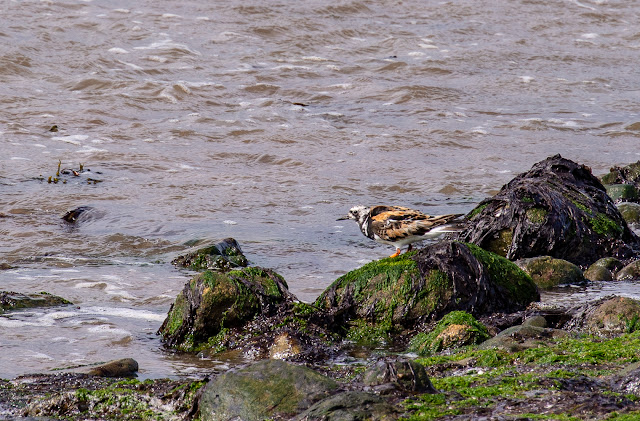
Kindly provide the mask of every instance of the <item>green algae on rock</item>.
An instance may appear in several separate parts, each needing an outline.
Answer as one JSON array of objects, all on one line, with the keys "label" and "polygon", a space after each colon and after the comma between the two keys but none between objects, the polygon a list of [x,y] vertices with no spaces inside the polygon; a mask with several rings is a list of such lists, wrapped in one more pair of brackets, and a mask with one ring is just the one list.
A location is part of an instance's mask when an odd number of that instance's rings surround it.
[{"label": "green algae on rock", "polygon": [[489,333],[486,327],[471,315],[465,312],[459,311],[453,311],[444,316],[437,324],[434,328],[427,333],[422,332],[413,337],[410,342],[408,350],[424,356],[447,349],[458,348],[465,346],[478,344],[489,338]]},{"label": "green algae on rock", "polygon": [[55,306],[70,305],[73,303],[63,298],[45,292],[26,294],[8,291],[0,291],[0,314],[6,311],[10,311],[23,309],[47,307]]},{"label": "green algae on rock", "polygon": [[539,294],[530,277],[511,262],[472,244],[444,241],[429,246],[417,252],[372,262],[341,277],[322,293],[315,303],[316,307],[334,316],[337,326],[343,328],[348,338],[377,338],[382,343],[405,329],[418,329],[421,323],[429,322],[456,310],[466,311],[477,316],[499,311],[516,311],[524,309],[529,303],[539,299]]},{"label": "green algae on rock", "polygon": [[200,401],[200,417],[202,421],[211,421],[235,419],[249,420],[261,420],[292,416],[304,411],[316,402],[331,395],[339,389],[339,383],[308,368],[291,364],[278,360],[264,360],[241,369],[227,372],[210,381],[203,391]]},{"label": "green algae on rock", "polygon": [[221,271],[227,271],[235,268],[248,267],[248,261],[242,252],[239,245],[235,239],[231,238],[227,238],[219,242],[196,250],[180,256],[174,259],[172,263],[176,265],[198,271],[210,270]]},{"label": "green algae on rock", "polygon": [[549,289],[560,285],[579,284],[585,283],[586,280],[581,269],[572,263],[562,259],[558,259],[548,256],[537,257],[517,260],[516,264],[532,277],[535,284],[542,289]]},{"label": "green algae on rock", "polygon": [[167,346],[191,352],[201,345],[206,345],[208,341],[228,328],[240,326],[257,316],[273,314],[279,305],[293,299],[282,276],[268,269],[252,267],[223,273],[207,271],[197,275],[187,283],[172,305],[166,318],[158,332]]},{"label": "green algae on rock", "polygon": [[590,169],[556,155],[532,166],[531,170],[514,178],[493,197],[483,201],[469,214],[472,221],[458,239],[476,244],[483,248],[497,253],[511,260],[546,255],[566,260],[580,266],[586,266],[603,257],[613,256],[627,260],[632,258],[640,253],[640,239],[631,231],[601,182],[591,174]]}]

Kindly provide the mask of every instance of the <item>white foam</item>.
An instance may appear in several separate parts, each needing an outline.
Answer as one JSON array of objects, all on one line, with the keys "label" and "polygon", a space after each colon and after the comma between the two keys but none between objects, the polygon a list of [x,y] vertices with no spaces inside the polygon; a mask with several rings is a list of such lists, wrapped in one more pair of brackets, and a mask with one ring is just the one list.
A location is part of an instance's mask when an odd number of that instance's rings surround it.
[{"label": "white foam", "polygon": [[129,53],[126,49],[117,47],[113,47],[108,50],[108,52],[119,54],[127,54]]},{"label": "white foam", "polygon": [[225,224],[232,225],[236,225],[237,223],[236,221],[230,220],[224,220],[223,223]]},{"label": "white foam", "polygon": [[61,141],[79,146],[81,145],[81,142],[87,140],[89,136],[87,135],[70,135],[68,136],[55,136],[51,138],[52,140]]}]

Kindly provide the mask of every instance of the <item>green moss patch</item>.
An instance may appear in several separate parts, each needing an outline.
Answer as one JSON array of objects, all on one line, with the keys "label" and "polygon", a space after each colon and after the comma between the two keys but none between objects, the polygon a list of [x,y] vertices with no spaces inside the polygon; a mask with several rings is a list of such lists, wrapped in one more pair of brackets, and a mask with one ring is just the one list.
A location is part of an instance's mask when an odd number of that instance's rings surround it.
[{"label": "green moss patch", "polygon": [[483,249],[474,244],[466,243],[474,257],[480,261],[487,269],[491,280],[507,290],[516,302],[526,305],[533,301],[537,301],[539,298],[538,290],[531,277],[512,262],[501,256]]},{"label": "green moss patch", "polygon": [[[585,413],[571,413],[572,406],[563,406],[563,394],[575,389],[594,390],[595,395],[615,402],[626,402],[629,406],[640,398],[632,395],[621,395],[603,385],[602,377],[618,372],[622,368],[640,360],[637,350],[640,345],[640,331],[607,340],[595,337],[573,338],[563,338],[550,341],[544,346],[512,353],[496,350],[481,350],[465,349],[448,355],[440,354],[416,360],[437,373],[430,378],[434,386],[441,393],[433,395],[424,395],[405,401],[405,406],[409,413],[408,420],[432,420],[447,416],[486,413],[500,402],[508,401],[511,411],[502,415],[532,419],[574,420],[585,419]],[[541,396],[545,399],[559,401],[560,412],[547,411],[539,418],[530,418],[524,407],[536,396]]]},{"label": "green moss patch", "polygon": [[490,337],[489,333],[484,325],[476,320],[472,315],[462,311],[454,311],[449,313],[440,320],[434,329],[427,333],[419,333],[412,339],[409,345],[409,351],[418,353],[420,355],[428,355],[446,349],[480,343]]}]

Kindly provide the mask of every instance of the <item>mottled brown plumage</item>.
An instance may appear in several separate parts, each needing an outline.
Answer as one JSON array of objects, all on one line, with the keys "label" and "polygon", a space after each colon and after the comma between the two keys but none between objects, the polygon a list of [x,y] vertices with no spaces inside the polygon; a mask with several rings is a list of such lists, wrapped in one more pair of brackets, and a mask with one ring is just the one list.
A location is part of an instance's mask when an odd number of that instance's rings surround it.
[{"label": "mottled brown plumage", "polygon": [[397,251],[390,257],[395,257],[401,253],[401,247],[407,245],[409,252],[412,243],[436,237],[446,232],[456,232],[462,229],[463,223],[457,220],[463,214],[454,214],[433,216],[427,215],[419,211],[404,207],[396,206],[377,205],[372,207],[358,206],[351,208],[347,216],[338,219],[350,219],[356,220],[363,234],[379,243],[393,245]]}]

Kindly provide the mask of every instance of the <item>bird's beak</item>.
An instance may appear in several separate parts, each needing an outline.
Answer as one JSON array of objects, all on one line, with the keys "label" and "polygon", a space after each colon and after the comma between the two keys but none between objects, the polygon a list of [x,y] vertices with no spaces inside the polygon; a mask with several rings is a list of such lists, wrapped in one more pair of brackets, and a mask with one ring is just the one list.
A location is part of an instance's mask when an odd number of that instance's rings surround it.
[{"label": "bird's beak", "polygon": [[346,220],[350,219],[349,216],[344,216],[339,218],[338,217],[337,221],[342,220]]}]

